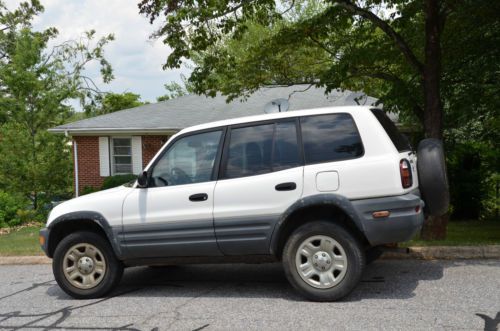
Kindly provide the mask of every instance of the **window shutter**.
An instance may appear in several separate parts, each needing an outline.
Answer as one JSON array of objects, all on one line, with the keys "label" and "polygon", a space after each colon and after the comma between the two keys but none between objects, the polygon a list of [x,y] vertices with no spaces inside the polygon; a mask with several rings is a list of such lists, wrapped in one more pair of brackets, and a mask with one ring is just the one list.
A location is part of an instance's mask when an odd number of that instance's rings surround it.
[{"label": "window shutter", "polygon": [[109,141],[108,137],[99,137],[99,152],[100,172],[100,176],[105,177],[110,176],[110,161],[109,154],[110,156],[109,149]]},{"label": "window shutter", "polygon": [[138,174],[143,170],[142,159],[142,141],[141,136],[133,136],[131,140],[132,158],[132,164],[133,172],[134,174]]}]

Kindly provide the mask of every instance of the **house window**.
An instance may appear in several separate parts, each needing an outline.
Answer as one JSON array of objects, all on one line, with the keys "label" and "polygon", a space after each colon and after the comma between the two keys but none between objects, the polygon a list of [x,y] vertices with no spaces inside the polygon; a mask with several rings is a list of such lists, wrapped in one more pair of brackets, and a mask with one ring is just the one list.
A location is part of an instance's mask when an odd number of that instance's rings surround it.
[{"label": "house window", "polygon": [[112,146],[111,151],[112,175],[120,174],[128,174],[133,173],[132,157],[131,138],[129,137],[121,137],[119,138],[112,138],[111,141]]}]

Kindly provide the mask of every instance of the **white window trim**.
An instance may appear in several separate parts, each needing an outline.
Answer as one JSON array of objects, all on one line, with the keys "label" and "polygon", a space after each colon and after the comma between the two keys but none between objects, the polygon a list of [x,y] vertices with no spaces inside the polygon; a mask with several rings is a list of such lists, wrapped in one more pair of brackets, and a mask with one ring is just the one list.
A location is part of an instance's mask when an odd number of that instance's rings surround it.
[{"label": "white window trim", "polygon": [[[112,176],[117,175],[124,175],[133,174],[133,161],[132,140],[132,136],[113,136],[109,137],[110,142],[109,143],[109,150],[110,168],[110,172]],[[114,139],[129,139],[130,141],[130,155],[114,155]],[[131,172],[116,172],[115,170],[115,166],[114,157],[116,156],[130,156],[131,160],[130,167],[131,165]]]},{"label": "white window trim", "polygon": [[109,137],[107,136],[100,136],[102,137],[98,137],[99,145],[99,166],[100,176],[103,177],[107,177],[111,175],[111,166],[109,142]]}]

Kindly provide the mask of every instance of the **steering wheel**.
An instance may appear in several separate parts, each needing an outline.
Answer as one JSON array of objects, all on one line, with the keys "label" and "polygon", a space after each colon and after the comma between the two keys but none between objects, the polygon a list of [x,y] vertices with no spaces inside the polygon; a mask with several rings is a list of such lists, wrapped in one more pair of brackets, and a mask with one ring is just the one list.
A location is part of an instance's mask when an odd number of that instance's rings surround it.
[{"label": "steering wheel", "polygon": [[175,167],[171,169],[171,176],[168,177],[170,177],[174,180],[171,181],[176,184],[184,184],[189,183],[191,182],[191,178],[188,176],[186,172],[178,167]]}]

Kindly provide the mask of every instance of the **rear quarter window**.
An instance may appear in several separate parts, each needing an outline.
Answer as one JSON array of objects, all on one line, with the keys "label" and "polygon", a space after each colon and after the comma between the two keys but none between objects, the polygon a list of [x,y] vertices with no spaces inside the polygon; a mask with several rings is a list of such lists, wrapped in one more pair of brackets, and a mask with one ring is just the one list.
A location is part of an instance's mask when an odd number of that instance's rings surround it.
[{"label": "rear quarter window", "polygon": [[360,157],[364,153],[362,141],[353,119],[350,114],[342,113],[332,114],[309,116],[303,117],[300,119],[305,160],[306,164],[310,164],[345,160]]},{"label": "rear quarter window", "polygon": [[412,150],[411,146],[408,140],[399,130],[392,120],[380,109],[370,109],[384,129],[396,148],[400,152],[408,151]]}]

